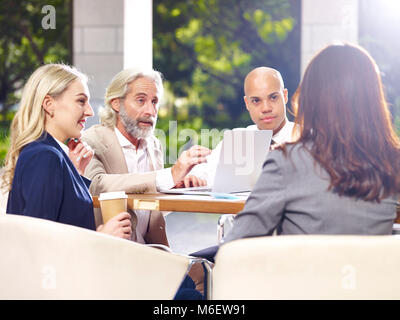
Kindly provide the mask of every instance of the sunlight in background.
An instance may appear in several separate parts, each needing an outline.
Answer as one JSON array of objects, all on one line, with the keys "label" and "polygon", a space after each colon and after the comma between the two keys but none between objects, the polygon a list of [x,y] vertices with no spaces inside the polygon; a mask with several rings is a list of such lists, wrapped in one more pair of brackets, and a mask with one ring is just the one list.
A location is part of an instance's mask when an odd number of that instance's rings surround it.
[{"label": "sunlight in background", "polygon": [[140,61],[142,67],[148,68],[152,68],[152,58],[153,54],[152,49],[152,19],[148,18],[152,16],[152,1],[134,0],[124,0],[124,49],[123,68],[129,68],[137,66],[137,62]]},{"label": "sunlight in background", "polygon": [[379,52],[373,52],[378,58],[378,62],[382,67],[384,84],[387,96],[391,107],[391,111],[393,115],[395,127],[398,135],[400,136],[400,87],[397,85],[400,78],[400,65],[397,56],[400,49],[400,40],[399,36],[400,28],[400,0],[380,0],[378,8],[379,12],[372,14],[375,16],[381,15],[379,22],[376,27],[379,31],[376,32],[376,38],[379,34],[381,44]]},{"label": "sunlight in background", "polygon": [[398,0],[379,0],[382,10],[384,10],[387,15],[394,17],[399,17],[400,19],[400,1]]}]

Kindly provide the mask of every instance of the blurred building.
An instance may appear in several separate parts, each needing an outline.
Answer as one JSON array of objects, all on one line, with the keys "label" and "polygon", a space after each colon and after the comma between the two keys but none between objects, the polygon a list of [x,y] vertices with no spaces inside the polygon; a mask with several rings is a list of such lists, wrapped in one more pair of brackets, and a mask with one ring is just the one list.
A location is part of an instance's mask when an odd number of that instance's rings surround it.
[{"label": "blurred building", "polygon": [[358,0],[337,0],[333,1],[325,0],[302,0],[301,44],[301,74],[302,74],[311,58],[315,53],[325,45],[334,41],[346,41],[354,43],[358,43]]}]

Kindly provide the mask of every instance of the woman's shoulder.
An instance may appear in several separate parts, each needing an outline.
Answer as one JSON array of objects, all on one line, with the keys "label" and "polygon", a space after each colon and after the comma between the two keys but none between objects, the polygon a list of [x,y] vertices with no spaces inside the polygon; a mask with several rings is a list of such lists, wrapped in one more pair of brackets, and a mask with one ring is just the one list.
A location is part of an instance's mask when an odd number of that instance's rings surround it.
[{"label": "woman's shoulder", "polygon": [[267,157],[267,161],[269,160],[276,163],[277,166],[283,170],[289,172],[289,173],[306,170],[307,172],[310,167],[313,167],[313,158],[310,153],[307,149],[307,147],[300,143],[288,143],[284,146],[280,147],[270,152],[269,156]]},{"label": "woman's shoulder", "polygon": [[278,159],[279,158],[294,158],[306,156],[306,157],[310,157],[311,155],[307,150],[307,149],[303,144],[299,143],[285,143],[281,145],[280,145],[270,152],[270,156]]},{"label": "woman's shoulder", "polygon": [[39,160],[44,160],[46,159],[54,161],[60,161],[60,162],[64,160],[64,156],[62,152],[54,146],[50,145],[39,140],[37,140],[30,143],[24,147],[20,154],[18,159],[22,161]]},{"label": "woman's shoulder", "polygon": [[67,167],[66,162],[62,153],[62,152],[55,147],[36,141],[30,143],[24,147],[19,156],[16,164],[14,178],[15,181],[20,181],[20,179],[45,179],[50,176],[52,181],[58,181]]}]

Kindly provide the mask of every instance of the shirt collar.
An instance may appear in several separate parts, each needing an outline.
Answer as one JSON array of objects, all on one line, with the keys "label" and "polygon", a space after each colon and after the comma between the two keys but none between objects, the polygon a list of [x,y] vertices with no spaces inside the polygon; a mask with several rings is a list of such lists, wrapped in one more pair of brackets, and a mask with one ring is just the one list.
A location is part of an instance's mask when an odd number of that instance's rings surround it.
[{"label": "shirt collar", "polygon": [[280,144],[284,142],[289,142],[293,140],[292,137],[292,133],[294,125],[294,123],[289,121],[286,118],[286,121],[285,125],[271,138],[276,142],[274,143]]},{"label": "shirt collar", "polygon": [[[123,149],[124,147],[135,148],[136,150],[136,147],[120,132],[118,128],[115,127],[114,130],[120,145]],[[147,144],[147,141],[144,139],[140,139],[140,141],[138,149],[145,148],[146,148]]]},{"label": "shirt collar", "polygon": [[[286,122],[284,126],[272,137],[275,143],[280,144],[284,142],[289,142],[293,140],[292,137],[292,131],[294,126],[293,122],[288,121],[286,117]],[[259,130],[256,125],[251,125],[247,127],[247,129],[254,130]]]},{"label": "shirt collar", "polygon": [[59,145],[66,154],[67,155],[69,154],[69,150],[68,146],[61,142],[55,138],[53,137],[54,139]]}]

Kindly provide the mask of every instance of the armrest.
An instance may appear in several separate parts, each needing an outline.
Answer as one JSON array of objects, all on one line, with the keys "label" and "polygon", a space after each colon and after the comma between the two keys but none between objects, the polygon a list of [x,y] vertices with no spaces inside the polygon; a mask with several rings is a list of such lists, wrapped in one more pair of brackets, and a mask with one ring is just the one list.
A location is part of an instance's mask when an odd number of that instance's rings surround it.
[{"label": "armrest", "polygon": [[233,224],[234,216],[233,214],[224,214],[220,216],[220,217],[217,224],[217,234],[218,244],[221,244],[228,230],[228,228],[232,228]]},{"label": "armrest", "polygon": [[145,244],[146,246],[158,249],[169,252],[170,253],[174,253],[170,248],[164,245],[160,244]]},{"label": "armrest", "polygon": [[[200,263],[204,266],[207,272],[207,275],[205,280],[207,283],[207,293],[206,291],[207,300],[211,300],[212,288],[212,269],[214,265],[214,264],[204,258],[196,257],[191,256],[182,254],[177,254],[179,255],[187,257],[189,260],[188,273],[193,264]],[[171,253],[176,254],[168,247],[164,245],[158,244],[146,244],[146,246],[162,250]]]},{"label": "armrest", "polygon": [[190,260],[190,264],[189,269],[193,264],[197,263],[201,263],[205,268],[207,273],[205,281],[206,281],[207,285],[207,292],[205,292],[207,300],[211,300],[212,298],[212,269],[214,266],[214,264],[204,258],[196,257],[189,256]]}]

